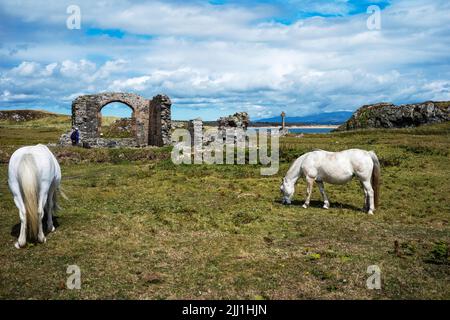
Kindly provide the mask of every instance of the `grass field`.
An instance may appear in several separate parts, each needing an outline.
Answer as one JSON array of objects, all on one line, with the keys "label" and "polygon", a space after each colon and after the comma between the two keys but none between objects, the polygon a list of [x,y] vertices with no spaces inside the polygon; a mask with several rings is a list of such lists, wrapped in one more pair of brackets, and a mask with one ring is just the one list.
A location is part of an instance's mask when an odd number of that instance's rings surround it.
[{"label": "grass field", "polygon": [[[62,208],[57,215],[57,232],[48,235],[46,245],[29,245],[26,249],[18,250],[13,247],[19,217],[7,186],[7,160],[16,147],[27,144],[56,142],[61,133],[71,127],[68,119],[51,122],[42,119],[19,125],[0,122],[0,298],[47,299],[320,299],[450,299],[450,264],[449,255],[450,233],[450,161],[450,123],[413,129],[385,130],[309,135],[302,138],[286,137],[281,140],[281,167],[277,176],[261,177],[258,166],[194,165],[174,166],[171,161],[168,148],[86,150],[77,148],[52,148],[62,164],[63,180],[62,184],[69,199],[60,201]],[[316,147],[332,151],[353,148],[376,150],[382,165],[381,206],[372,217],[362,213],[363,193],[356,181],[344,186],[325,185],[331,201],[331,210],[322,210],[318,187],[314,191],[311,209],[301,208],[305,192],[305,182],[299,183],[293,206],[283,206],[280,202],[279,184],[290,163],[301,154]],[[68,265],[77,265],[81,268],[82,290],[68,290],[65,285]],[[367,269],[371,264],[381,267],[382,290],[366,289]]]}]

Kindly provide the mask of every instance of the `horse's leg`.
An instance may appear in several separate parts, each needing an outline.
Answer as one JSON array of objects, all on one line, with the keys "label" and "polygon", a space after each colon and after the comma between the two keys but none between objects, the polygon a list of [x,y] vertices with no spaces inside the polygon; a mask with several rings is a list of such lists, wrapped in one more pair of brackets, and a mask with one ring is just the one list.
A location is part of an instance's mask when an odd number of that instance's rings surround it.
[{"label": "horse's leg", "polygon": [[54,232],[55,230],[55,228],[53,224],[53,219],[52,214],[53,216],[54,200],[53,202],[54,198],[55,189],[52,187],[49,192],[46,207],[47,205],[47,231],[50,232]]},{"label": "horse's leg", "polygon": [[39,217],[38,224],[38,240],[41,244],[46,242],[45,234],[44,236],[42,221],[44,216],[44,207],[46,204],[47,196],[47,192],[43,191],[41,185],[41,191],[39,195],[38,206],[38,219]]},{"label": "horse's leg", "polygon": [[15,244],[15,246],[18,250],[26,245],[26,228],[27,222],[25,208],[21,198],[15,197],[14,196],[14,201],[16,205],[19,210],[19,215],[21,223],[20,232],[18,240]]},{"label": "horse's leg", "polygon": [[324,205],[323,208],[325,209],[329,209],[330,206],[329,201],[324,189],[324,185],[323,181],[317,181],[317,183],[319,187],[319,189],[324,201]]},{"label": "horse's leg", "polygon": [[307,197],[304,204],[303,203],[303,208],[308,208],[308,207],[310,203],[311,196],[314,182],[314,179],[307,176],[306,178],[307,184]]},{"label": "horse's leg", "polygon": [[372,215],[375,208],[374,207],[374,192],[371,184],[370,179],[369,179],[362,182],[365,190],[367,193],[369,201],[368,201],[369,203],[368,214]]},{"label": "horse's leg", "polygon": [[367,211],[369,208],[369,199],[367,191],[362,182],[361,180],[360,182],[362,190],[363,189],[365,197],[364,198],[364,205],[362,210],[365,211]]}]

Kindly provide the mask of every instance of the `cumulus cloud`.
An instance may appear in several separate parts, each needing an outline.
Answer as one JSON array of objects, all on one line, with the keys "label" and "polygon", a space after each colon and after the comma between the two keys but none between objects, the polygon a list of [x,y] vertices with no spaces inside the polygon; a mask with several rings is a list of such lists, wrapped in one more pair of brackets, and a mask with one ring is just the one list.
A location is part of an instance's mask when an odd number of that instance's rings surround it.
[{"label": "cumulus cloud", "polygon": [[12,73],[17,75],[19,76],[23,76],[27,77],[28,76],[37,75],[37,70],[40,69],[40,65],[38,63],[34,62],[30,62],[24,61],[18,66],[12,69]]},{"label": "cumulus cloud", "polygon": [[4,90],[1,94],[0,97],[0,101],[5,102],[12,102],[29,101],[36,98],[36,96],[27,94],[20,93],[18,94],[13,94],[9,91],[8,90]]},{"label": "cumulus cloud", "polygon": [[[190,118],[198,116],[211,119],[240,110],[248,111],[254,119],[274,115],[284,110],[292,116],[326,111],[353,110],[363,104],[381,101],[404,103],[430,99],[441,100],[450,97],[448,54],[450,50],[450,4],[443,0],[393,0],[390,5],[383,7],[381,30],[373,31],[367,29],[366,22],[368,16],[362,3],[348,0],[326,1],[295,0],[267,2],[252,1],[250,5],[232,1],[228,4],[214,5],[199,1],[185,2],[134,2],[123,0],[108,2],[79,1],[82,15],[82,30],[69,30],[65,28],[67,1],[23,2],[4,0],[0,5],[0,18],[7,22],[4,45],[0,49],[0,77],[1,107],[11,107],[17,102],[4,96],[7,91],[10,97],[23,95],[22,106],[70,108],[70,100],[80,93],[92,93],[106,91],[130,91],[149,97],[159,93],[169,94],[173,98],[175,118]],[[297,10],[292,21],[280,23],[287,10]]]}]

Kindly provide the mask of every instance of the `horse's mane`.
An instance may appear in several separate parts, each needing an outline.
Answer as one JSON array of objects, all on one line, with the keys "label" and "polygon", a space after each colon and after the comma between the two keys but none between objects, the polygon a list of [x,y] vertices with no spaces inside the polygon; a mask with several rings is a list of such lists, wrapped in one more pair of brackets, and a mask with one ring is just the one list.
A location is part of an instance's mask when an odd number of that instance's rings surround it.
[{"label": "horse's mane", "polygon": [[300,174],[301,164],[303,160],[306,155],[306,153],[296,159],[293,164],[292,164],[288,170],[286,175],[285,178],[288,177],[292,177],[297,176],[297,179],[299,174]]}]

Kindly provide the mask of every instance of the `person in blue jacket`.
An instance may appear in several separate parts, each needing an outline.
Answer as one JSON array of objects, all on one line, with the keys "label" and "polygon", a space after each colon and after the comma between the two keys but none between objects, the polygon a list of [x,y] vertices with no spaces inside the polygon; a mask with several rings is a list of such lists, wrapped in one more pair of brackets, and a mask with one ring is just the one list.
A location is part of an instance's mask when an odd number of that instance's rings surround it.
[{"label": "person in blue jacket", "polygon": [[70,137],[72,142],[73,147],[74,146],[78,145],[79,141],[79,131],[77,127],[74,127]]}]

